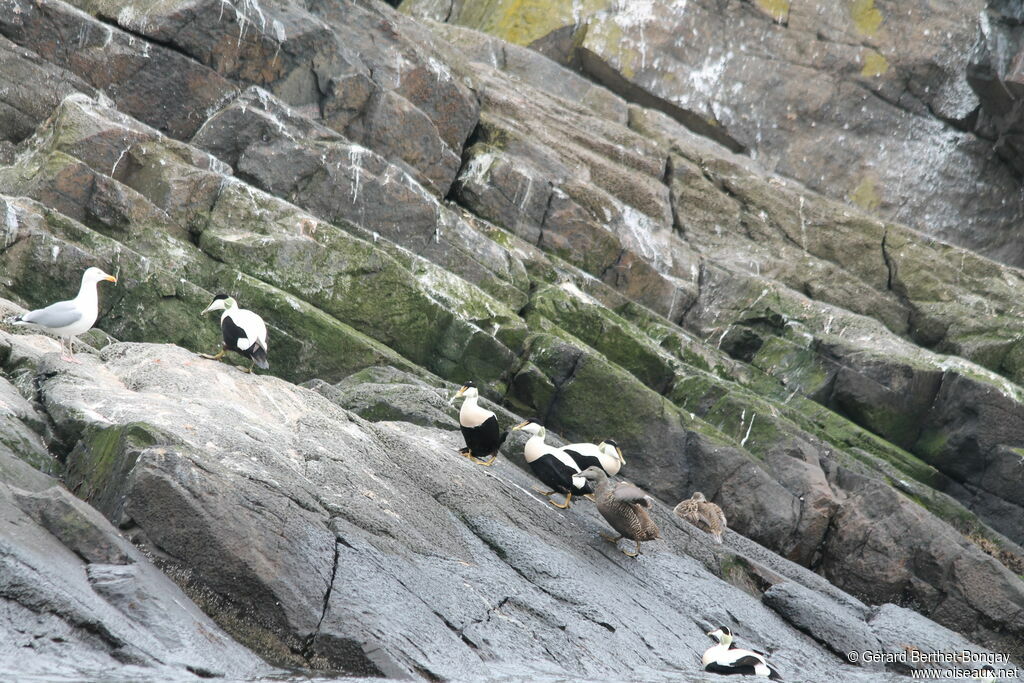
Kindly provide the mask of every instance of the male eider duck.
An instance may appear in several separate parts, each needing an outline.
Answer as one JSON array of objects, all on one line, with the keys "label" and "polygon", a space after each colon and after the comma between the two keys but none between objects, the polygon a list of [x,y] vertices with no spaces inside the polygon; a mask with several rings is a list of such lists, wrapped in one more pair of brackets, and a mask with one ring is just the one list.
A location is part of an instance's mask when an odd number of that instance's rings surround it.
[{"label": "male eider duck", "polygon": [[613,538],[602,533],[602,537],[611,542],[616,543],[624,537],[636,542],[635,552],[621,551],[629,557],[636,557],[640,552],[640,542],[660,539],[660,532],[648,513],[651,503],[650,497],[639,487],[625,482],[619,482],[613,487],[603,469],[593,465],[579,475],[594,485],[596,507],[604,518],[620,535]]},{"label": "male eider duck", "polygon": [[211,311],[222,310],[221,323],[223,339],[223,347],[219,353],[212,355],[201,354],[205,359],[218,360],[224,356],[227,350],[232,350],[251,360],[252,364],[244,371],[252,372],[253,366],[269,370],[268,356],[267,329],[262,317],[251,311],[239,308],[234,298],[222,293],[215,296],[214,301],[199,315],[203,315]]},{"label": "male eider duck", "polygon": [[[521,430],[531,434],[524,448],[524,457],[535,476],[553,491],[540,492],[547,497],[552,505],[561,509],[569,509],[573,494],[578,495],[591,492],[586,482],[579,477],[580,469],[573,459],[563,450],[545,443],[546,429],[534,420],[526,420],[512,428],[515,430]],[[549,498],[556,493],[565,493],[565,501],[560,505]]]},{"label": "male eider duck", "polygon": [[713,536],[717,543],[722,544],[722,535],[727,528],[727,519],[719,506],[706,500],[702,492],[696,492],[688,499],[680,502],[673,510],[677,516]]},{"label": "male eider duck", "polygon": [[736,647],[732,644],[733,636],[729,628],[724,626],[707,634],[719,642],[706,650],[702,658],[702,664],[705,671],[721,674],[732,674],[751,675],[767,677],[773,680],[782,680],[778,672],[769,666],[764,655],[755,651]]},{"label": "male eider duck", "polygon": [[[14,325],[32,325],[57,336],[60,344],[60,359],[74,363],[80,363],[74,355],[73,348],[75,337],[89,331],[98,319],[98,301],[97,284],[101,281],[110,281],[116,283],[116,278],[95,267],[89,267],[83,274],[78,295],[72,300],[58,302],[44,308],[31,311],[11,319]],[[67,354],[65,354],[64,337],[68,340]]]},{"label": "male eider duck", "polygon": [[460,450],[461,454],[467,456],[472,462],[486,466],[491,466],[498,456],[499,449],[509,432],[500,432],[496,414],[478,405],[479,391],[471,381],[465,383],[451,399],[464,398],[459,415],[460,428],[466,442],[466,447]]},{"label": "male eider duck", "polygon": [[589,443],[574,443],[561,448],[570,455],[582,471],[591,466],[597,466],[604,470],[609,477],[615,476],[625,463],[622,453],[616,442],[610,439],[606,439],[599,444]]}]

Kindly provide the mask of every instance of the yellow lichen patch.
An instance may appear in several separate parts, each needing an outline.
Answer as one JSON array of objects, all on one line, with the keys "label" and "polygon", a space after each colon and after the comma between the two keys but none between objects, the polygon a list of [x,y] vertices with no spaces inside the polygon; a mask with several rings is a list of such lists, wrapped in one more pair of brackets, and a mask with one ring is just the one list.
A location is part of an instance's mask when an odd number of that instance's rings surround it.
[{"label": "yellow lichen patch", "polygon": [[460,24],[481,30],[516,44],[527,45],[562,27],[571,25],[597,11],[607,9],[611,0],[476,0],[465,4],[452,20]]},{"label": "yellow lichen patch", "polygon": [[757,6],[771,17],[775,21],[779,23],[787,22],[790,8],[790,0],[755,0]]},{"label": "yellow lichen patch", "polygon": [[865,77],[875,77],[884,75],[889,69],[889,62],[883,55],[876,51],[867,47],[862,54],[863,66],[860,74]]},{"label": "yellow lichen patch", "polygon": [[872,174],[867,174],[849,196],[852,203],[861,208],[870,211],[876,210],[881,205],[881,199],[877,190],[877,178]]},{"label": "yellow lichen patch", "polygon": [[883,16],[880,11],[876,8],[874,0],[853,0],[850,11],[852,20],[857,31],[864,36],[871,36],[876,33],[883,21]]},{"label": "yellow lichen patch", "polygon": [[605,20],[589,22],[586,27],[586,34],[580,46],[585,48],[605,59],[610,65],[627,79],[634,78],[638,67],[642,64],[641,54],[633,45],[619,24],[614,21]]}]

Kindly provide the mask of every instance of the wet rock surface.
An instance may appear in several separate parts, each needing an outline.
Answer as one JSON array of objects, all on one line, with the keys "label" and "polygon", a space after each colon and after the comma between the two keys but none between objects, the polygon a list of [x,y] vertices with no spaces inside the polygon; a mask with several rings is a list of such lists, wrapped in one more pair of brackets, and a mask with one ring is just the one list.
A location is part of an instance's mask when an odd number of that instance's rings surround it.
[{"label": "wet rock surface", "polygon": [[[0,584],[14,646],[0,652],[5,665],[30,650],[32,668],[82,676],[123,667],[124,675],[266,675],[270,667],[435,679],[702,679],[698,664],[712,626],[733,625],[744,645],[767,651],[788,680],[882,680],[904,669],[851,666],[843,645],[936,651],[969,645],[1024,657],[1024,508],[1021,271],[933,238],[941,235],[1013,263],[1012,107],[989,117],[993,95],[961,72],[985,56],[958,53],[941,64],[929,45],[896,44],[904,9],[867,2],[857,16],[781,3],[695,3],[682,15],[667,4],[549,3],[538,29],[508,3],[405,3],[414,19],[373,0],[331,2],[0,0],[0,196],[0,317],[72,296],[84,267],[98,264],[120,280],[100,292],[100,318],[79,367],[58,361],[55,341],[4,325],[0,335],[0,500],[13,525],[33,532],[12,538]],[[664,537],[633,562],[598,537],[604,525],[587,500],[562,513],[534,493],[516,432],[492,469],[461,459],[453,390],[471,378],[505,430],[525,416],[543,420],[557,443],[615,438],[627,457],[622,476],[651,492]],[[217,319],[196,317],[217,292],[228,292],[269,323],[271,376],[257,377],[197,357],[220,346]],[[1015,36],[1009,9],[933,2],[937,24],[960,46],[988,15],[992,35]],[[724,508],[731,524],[723,548],[670,516],[671,506],[697,489]],[[694,46],[669,37],[729,24],[726,41],[758,41],[773,54],[736,50],[712,73]],[[19,589],[40,553],[58,556],[30,592]],[[925,163],[912,150],[944,141],[943,158]],[[813,103],[821,82],[836,84],[831,104]],[[863,101],[875,112],[867,123],[853,116]],[[997,150],[981,126],[1003,131]],[[690,80],[654,79],[655,69]],[[68,635],[38,643],[47,629]]]},{"label": "wet rock surface", "polygon": [[[530,491],[533,479],[513,463],[523,442],[510,443],[498,465],[488,471],[458,456],[459,433],[405,422],[367,422],[314,392],[273,378],[253,377],[169,345],[112,344],[79,366],[62,365],[41,339],[31,337],[39,375],[39,401],[77,437],[64,479],[84,503],[62,488],[13,489],[11,505],[47,530],[63,553],[88,564],[88,575],[103,598],[117,605],[133,570],[154,572],[164,585],[134,589],[158,602],[177,588],[140,555],[139,547],[237,638],[277,664],[304,665],[368,675],[468,678],[492,675],[491,662],[514,662],[525,671],[669,680],[696,671],[710,625],[741,620],[747,641],[771,649],[773,661],[813,679],[841,663],[744,591],[782,570],[804,589],[817,610],[830,609],[834,599],[857,603],[841,593],[818,592],[820,578],[796,565],[770,568],[731,546],[713,549],[699,533],[675,525],[665,504],[655,508],[665,537],[633,561],[599,537],[603,524],[588,500],[561,512]],[[219,663],[229,675],[245,675],[253,656]],[[38,488],[53,481],[38,473],[11,483]],[[2,335],[4,345],[25,346],[24,338]],[[610,647],[622,655],[612,660],[601,657]],[[152,663],[121,656],[140,667]],[[41,667],[50,653],[36,652]],[[123,531],[114,531],[100,511]],[[857,623],[870,632],[864,614]],[[440,399],[448,388],[432,389]]]},{"label": "wet rock surface", "polygon": [[94,508],[74,496],[60,481],[34,470],[9,453],[0,454],[4,481],[0,488],[0,518],[3,526],[0,589],[3,641],[0,647],[0,671],[9,677],[36,676],[102,677],[111,675],[188,679],[225,676],[258,677],[273,671],[260,658],[236,642],[185,596],[180,588]]}]

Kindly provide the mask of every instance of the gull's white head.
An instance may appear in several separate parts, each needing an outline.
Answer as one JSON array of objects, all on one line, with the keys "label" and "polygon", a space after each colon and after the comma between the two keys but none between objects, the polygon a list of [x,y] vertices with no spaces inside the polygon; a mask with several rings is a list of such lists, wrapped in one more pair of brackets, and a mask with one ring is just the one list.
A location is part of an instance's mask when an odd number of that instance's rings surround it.
[{"label": "gull's white head", "polygon": [[201,315],[205,314],[212,311],[223,310],[228,310],[235,307],[237,305],[234,299],[228,295],[223,293],[216,295],[213,301],[207,308],[202,311]]},{"label": "gull's white head", "polygon": [[116,283],[117,281],[116,277],[110,275],[98,267],[90,267],[83,272],[82,284],[95,284],[101,281],[110,281]]}]

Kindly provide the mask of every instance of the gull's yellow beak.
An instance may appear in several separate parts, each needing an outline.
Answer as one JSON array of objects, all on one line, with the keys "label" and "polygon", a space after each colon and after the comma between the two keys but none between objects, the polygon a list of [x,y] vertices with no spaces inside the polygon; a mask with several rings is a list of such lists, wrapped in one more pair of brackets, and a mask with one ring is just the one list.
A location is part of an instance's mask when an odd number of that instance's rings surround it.
[{"label": "gull's yellow beak", "polygon": [[111,275],[107,275],[104,279],[104,280],[109,281],[115,283],[117,282],[117,278],[116,277]]},{"label": "gull's yellow beak", "polygon": [[528,424],[529,424],[529,421],[523,421],[512,428],[513,431],[517,430],[521,430],[523,428]]}]

